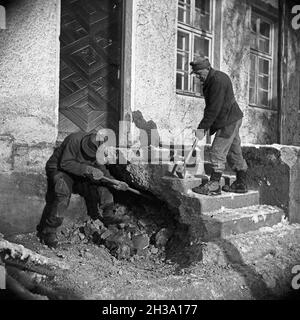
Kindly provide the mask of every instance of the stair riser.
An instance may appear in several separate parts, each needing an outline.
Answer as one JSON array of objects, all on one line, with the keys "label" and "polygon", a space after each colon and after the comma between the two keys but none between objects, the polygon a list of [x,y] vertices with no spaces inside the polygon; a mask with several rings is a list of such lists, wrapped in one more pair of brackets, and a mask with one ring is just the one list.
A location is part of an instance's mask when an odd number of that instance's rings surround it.
[{"label": "stair riser", "polygon": [[226,221],[221,221],[216,217],[212,218],[208,217],[202,217],[202,220],[205,227],[203,229],[207,231],[202,235],[202,241],[211,241],[217,238],[225,238],[230,236],[257,230],[262,227],[271,227],[281,222],[284,216],[284,214],[279,208],[278,211],[269,213],[264,213],[253,216],[245,216],[237,217],[234,219]]},{"label": "stair riser", "polygon": [[255,191],[249,191],[248,193],[242,194],[237,194],[229,193],[222,192],[222,196],[200,196],[198,197],[201,204],[201,214],[219,210],[223,208],[234,209],[240,208],[257,205],[259,204],[259,193]]}]

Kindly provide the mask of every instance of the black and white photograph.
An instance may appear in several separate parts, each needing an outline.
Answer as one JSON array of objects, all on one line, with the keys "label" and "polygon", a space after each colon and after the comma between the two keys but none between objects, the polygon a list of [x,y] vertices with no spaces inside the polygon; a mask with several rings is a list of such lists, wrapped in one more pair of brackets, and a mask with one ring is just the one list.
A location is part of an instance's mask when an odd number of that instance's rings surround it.
[{"label": "black and white photograph", "polygon": [[7,301],[30,300],[66,300],[86,301],[93,301],[96,318],[129,318],[159,316],[201,319],[201,301],[272,301],[300,299],[300,2],[296,0],[0,0],[0,298]]}]

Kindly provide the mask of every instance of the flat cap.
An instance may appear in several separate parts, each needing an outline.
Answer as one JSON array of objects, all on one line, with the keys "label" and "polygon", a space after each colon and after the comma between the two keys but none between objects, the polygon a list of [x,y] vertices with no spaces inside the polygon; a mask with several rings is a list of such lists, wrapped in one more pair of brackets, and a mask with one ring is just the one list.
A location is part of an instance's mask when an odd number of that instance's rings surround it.
[{"label": "flat cap", "polygon": [[199,70],[205,69],[211,67],[211,65],[208,59],[203,57],[200,57],[194,60],[195,61],[190,62],[190,64],[192,67],[192,72],[190,73],[193,73]]}]

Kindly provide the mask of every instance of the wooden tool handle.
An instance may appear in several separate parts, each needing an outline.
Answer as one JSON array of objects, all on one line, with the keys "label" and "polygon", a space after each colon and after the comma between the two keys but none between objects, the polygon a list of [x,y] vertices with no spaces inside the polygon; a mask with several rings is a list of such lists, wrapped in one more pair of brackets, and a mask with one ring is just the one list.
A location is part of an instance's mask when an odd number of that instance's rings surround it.
[{"label": "wooden tool handle", "polygon": [[[129,188],[128,186],[127,191],[129,191],[145,198],[150,199],[148,200],[153,200],[154,198],[139,191],[130,187]],[[120,181],[118,180],[109,178],[104,176],[105,177],[102,177],[100,181],[104,181],[117,185]]]},{"label": "wooden tool handle", "polygon": [[200,140],[196,137],[193,144],[192,148],[187,156],[186,160],[185,158],[185,163],[189,163],[188,162],[190,159],[199,141]]}]

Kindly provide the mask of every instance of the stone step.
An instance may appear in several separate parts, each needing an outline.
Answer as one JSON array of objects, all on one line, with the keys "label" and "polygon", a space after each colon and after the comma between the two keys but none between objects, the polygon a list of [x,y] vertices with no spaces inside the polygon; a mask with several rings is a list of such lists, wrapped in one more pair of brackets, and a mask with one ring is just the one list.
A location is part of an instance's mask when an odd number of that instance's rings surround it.
[{"label": "stone step", "polygon": [[222,194],[217,196],[210,196],[202,195],[195,193],[190,190],[187,191],[188,196],[193,199],[193,203],[197,199],[199,203],[199,207],[201,208],[201,213],[204,214],[204,213],[216,211],[224,209],[234,209],[252,206],[259,204],[259,191],[250,190],[244,194],[230,193],[222,192]]},{"label": "stone step", "polygon": [[[209,180],[209,177],[205,175],[201,175],[189,176],[187,175],[185,179],[181,179],[178,177],[172,177],[167,176],[163,177],[164,181],[170,184],[175,191],[186,193],[193,188],[199,186],[200,184]],[[229,175],[223,175],[220,182],[221,186],[228,185],[232,184],[236,179],[235,176]]]},{"label": "stone step", "polygon": [[203,241],[210,241],[217,238],[225,238],[234,235],[256,230],[263,227],[271,227],[279,223],[283,220],[285,215],[282,209],[273,206],[263,205],[255,205],[252,206],[234,209],[223,208],[220,210],[208,213],[207,211],[203,213],[200,218],[203,224],[203,234],[201,237]]},{"label": "stone step", "polygon": [[220,265],[237,264],[257,265],[258,261],[262,260],[263,264],[270,275],[274,275],[275,268],[283,270],[286,268],[278,268],[278,264],[276,260],[280,263],[287,262],[290,266],[299,263],[300,243],[300,224],[290,224],[286,219],[270,227],[263,227],[256,230],[243,233],[222,238],[217,238],[203,244],[200,249],[197,246],[197,251],[202,250],[202,264],[216,264]]}]

